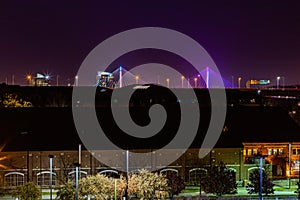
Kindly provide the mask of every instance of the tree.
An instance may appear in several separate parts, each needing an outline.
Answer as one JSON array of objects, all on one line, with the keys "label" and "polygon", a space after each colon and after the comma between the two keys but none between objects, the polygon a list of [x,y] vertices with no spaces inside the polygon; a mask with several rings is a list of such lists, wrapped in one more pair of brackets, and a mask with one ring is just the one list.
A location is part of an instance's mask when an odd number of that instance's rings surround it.
[{"label": "tree", "polygon": [[32,107],[32,103],[31,103],[20,98],[19,98],[17,94],[7,94],[7,93],[3,95],[3,96],[0,100],[0,107],[7,107],[5,108],[11,107],[9,108],[16,107]]},{"label": "tree", "polygon": [[178,195],[185,187],[184,179],[182,177],[177,175],[177,173],[172,172],[168,172],[166,175],[168,182],[169,190],[171,199],[173,199],[174,194],[175,195]]},{"label": "tree", "polygon": [[36,184],[32,182],[29,182],[24,185],[20,186],[19,185],[16,189],[12,194],[13,197],[19,198],[19,200],[36,200],[41,199],[41,194],[40,190],[36,185]]},{"label": "tree", "polygon": [[85,178],[82,178],[79,182],[79,190],[80,198],[91,196],[96,200],[101,200],[112,199],[114,195],[114,183],[112,178],[109,178],[104,175],[100,174],[98,174],[94,176],[89,176]]},{"label": "tree", "polygon": [[155,198],[159,199],[163,199],[167,197],[169,191],[167,178],[162,174],[158,173],[154,173],[144,169],[140,170],[138,174],[131,173],[133,174],[129,174],[128,185],[128,194],[131,195],[138,195],[141,200],[146,199],[151,199]]},{"label": "tree", "polygon": [[237,193],[237,185],[235,176],[235,172],[233,170],[229,169],[223,164],[222,163],[218,166],[212,166],[207,175],[203,178],[201,182],[201,186],[206,193],[212,193],[218,195],[216,196],[221,196],[224,194],[233,194]]},{"label": "tree", "polygon": [[[262,187],[262,193],[267,195],[269,194],[273,194],[274,192],[273,186],[274,186],[273,182],[272,181],[269,177],[269,170],[268,168],[264,168],[266,169],[262,171],[263,182]],[[258,167],[257,169],[255,169],[250,173],[249,178],[250,182],[249,187],[253,187],[254,188],[253,192],[255,193],[259,193],[260,187],[260,171]]]},{"label": "tree", "polygon": [[64,185],[59,187],[57,193],[57,199],[63,200],[67,200],[74,199],[75,195],[75,188],[76,190],[74,182],[70,181],[69,181]]},{"label": "tree", "polygon": [[[164,175],[157,173],[153,173],[146,170],[140,170],[138,174],[132,173],[128,175],[128,195],[136,195],[140,197],[140,199],[152,199],[154,198],[163,199],[167,196],[169,188],[167,179]],[[80,179],[78,184],[79,190],[79,199],[85,199],[89,196],[96,200],[100,200],[113,199],[114,195],[114,183],[115,179],[102,175],[98,174],[94,176],[89,176],[85,178]],[[58,199],[65,200],[70,199],[74,199],[75,193],[75,186],[73,182],[69,182],[59,188],[57,193]],[[116,179],[117,188],[117,198],[121,199],[125,192],[127,184],[126,178],[124,176],[120,176],[120,178]]]}]

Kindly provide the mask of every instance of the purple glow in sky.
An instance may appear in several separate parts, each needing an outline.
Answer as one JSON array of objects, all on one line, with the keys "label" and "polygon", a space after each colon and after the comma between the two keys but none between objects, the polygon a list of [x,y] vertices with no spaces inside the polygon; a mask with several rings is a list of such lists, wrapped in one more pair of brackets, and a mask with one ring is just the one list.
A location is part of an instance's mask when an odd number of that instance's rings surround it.
[{"label": "purple glow in sky", "polygon": [[[260,1],[256,0],[234,1],[156,1],[66,1],[50,0],[35,1],[31,0],[21,1],[11,1],[0,2],[0,82],[10,81],[13,75],[17,84],[25,84],[25,74],[39,72],[51,74],[55,83],[58,74],[60,84],[66,84],[74,81],[77,70],[88,53],[102,41],[115,34],[133,28],[150,26],[163,27],[179,31],[193,38],[203,46],[215,61],[223,77],[230,81],[233,75],[235,84],[237,84],[237,78],[242,76],[242,85],[248,79],[269,79],[275,84],[277,76],[284,77],[285,84],[300,84],[300,1]],[[123,56],[114,63],[116,67],[120,65],[129,67],[135,64],[141,64],[148,61],[172,65],[180,68],[185,62],[181,60],[177,60],[170,56],[158,56],[159,53],[151,52],[136,52],[136,55]]]}]

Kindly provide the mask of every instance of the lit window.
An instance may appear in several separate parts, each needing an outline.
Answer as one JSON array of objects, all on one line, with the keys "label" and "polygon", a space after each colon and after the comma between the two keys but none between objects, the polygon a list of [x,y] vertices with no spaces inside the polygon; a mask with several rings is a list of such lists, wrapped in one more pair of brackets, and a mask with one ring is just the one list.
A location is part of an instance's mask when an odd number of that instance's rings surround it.
[{"label": "lit window", "polygon": [[257,155],[257,149],[253,149],[253,155]]},{"label": "lit window", "polygon": [[272,149],[268,149],[268,155],[272,155]]},{"label": "lit window", "polygon": [[281,155],[283,154],[283,149],[278,149],[278,154]]},{"label": "lit window", "polygon": [[293,150],[293,155],[297,155],[297,149],[293,149],[292,152]]},{"label": "lit window", "polygon": [[273,149],[273,154],[276,155],[277,155],[277,149]]},{"label": "lit window", "polygon": [[252,149],[248,149],[248,154],[247,152],[248,157],[250,155],[252,155]]},{"label": "lit window", "polygon": [[243,155],[246,156],[246,150],[244,148],[243,153]]}]

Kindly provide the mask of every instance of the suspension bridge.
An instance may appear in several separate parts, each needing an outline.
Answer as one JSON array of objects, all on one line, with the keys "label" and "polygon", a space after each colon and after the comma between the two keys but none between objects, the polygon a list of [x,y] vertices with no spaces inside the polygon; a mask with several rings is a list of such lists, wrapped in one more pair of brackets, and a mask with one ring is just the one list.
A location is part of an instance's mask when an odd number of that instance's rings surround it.
[{"label": "suspension bridge", "polygon": [[112,72],[98,72],[96,79],[97,85],[99,86],[113,88],[121,88],[125,86],[136,84],[155,84],[160,85],[171,88],[224,88],[222,87],[229,88],[233,88],[234,86],[231,82],[225,79],[209,67],[204,68],[200,73],[187,77],[183,76],[179,74],[170,74],[170,76],[167,74],[160,74],[159,70],[156,75],[152,73],[151,75],[147,74],[135,74],[130,71],[126,70],[124,67],[120,66]]}]

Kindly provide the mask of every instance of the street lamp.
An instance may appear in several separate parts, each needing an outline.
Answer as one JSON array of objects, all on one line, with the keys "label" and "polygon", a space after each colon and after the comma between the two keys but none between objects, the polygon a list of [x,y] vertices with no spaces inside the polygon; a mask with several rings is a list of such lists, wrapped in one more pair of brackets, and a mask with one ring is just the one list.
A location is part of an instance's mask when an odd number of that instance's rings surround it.
[{"label": "street lamp", "polygon": [[263,158],[264,157],[260,156],[260,169],[259,167],[260,171],[260,185],[259,183],[260,187],[259,194],[259,199],[262,200],[263,199],[262,196],[263,180],[263,175],[262,168]]},{"label": "street lamp", "polygon": [[130,151],[126,150],[126,181],[125,196],[124,194],[123,200],[127,200],[128,198],[128,181],[129,167],[129,152]]},{"label": "street lamp", "polygon": [[28,81],[28,85],[32,84],[31,83],[32,77],[29,73],[26,77],[27,81]]},{"label": "street lamp", "polygon": [[135,76],[136,85],[137,84],[139,84],[139,76]]},{"label": "street lamp", "polygon": [[78,80],[79,78],[77,74],[75,77],[75,86],[78,86]]},{"label": "street lamp", "polygon": [[167,85],[168,89],[170,86],[170,79],[168,78],[166,79]]},{"label": "street lamp", "polygon": [[276,79],[277,81],[277,90],[279,87],[280,75],[279,77],[278,75]]},{"label": "street lamp", "polygon": [[238,88],[242,87],[241,86],[240,84],[241,82],[241,77],[238,77]]},{"label": "street lamp", "polygon": [[76,175],[75,173],[75,183],[76,187],[75,200],[78,200],[78,185],[79,179],[78,181],[79,177],[79,171],[80,163],[76,163],[74,164],[75,166],[76,173],[75,171]]},{"label": "street lamp", "polygon": [[50,161],[50,177],[49,181],[50,191],[50,200],[52,200],[52,164],[54,156],[52,155],[47,156],[49,157]]},{"label": "street lamp", "polygon": [[183,89],[184,85],[184,76],[181,76],[181,86]]},{"label": "street lamp", "polygon": [[197,80],[199,79],[195,78],[194,79],[194,84],[195,84],[194,86],[196,89],[197,85]]}]

